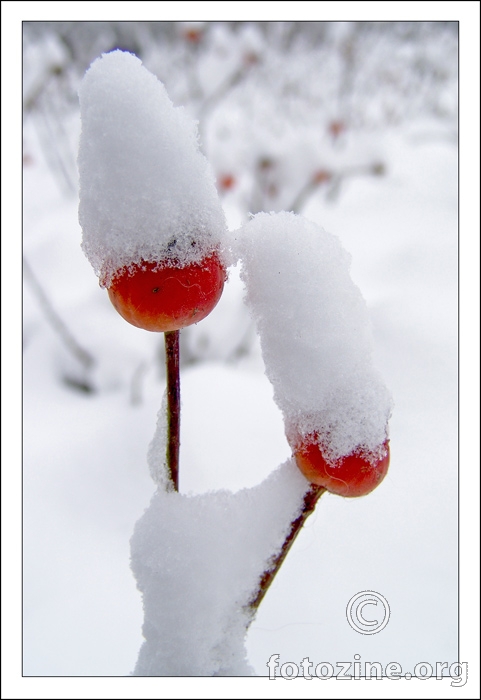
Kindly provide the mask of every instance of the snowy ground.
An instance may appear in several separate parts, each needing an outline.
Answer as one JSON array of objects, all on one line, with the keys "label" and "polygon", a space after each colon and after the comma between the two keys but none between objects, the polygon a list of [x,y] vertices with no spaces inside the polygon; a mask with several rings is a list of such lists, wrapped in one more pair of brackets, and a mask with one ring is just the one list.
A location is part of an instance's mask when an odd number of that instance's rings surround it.
[{"label": "snowy ground", "polygon": [[[377,364],[396,401],[391,424],[391,468],[381,487],[364,499],[345,499],[324,495],[265,598],[246,640],[249,661],[260,676],[267,673],[266,662],[272,654],[299,664],[307,655],[313,663],[363,660],[398,663],[411,672],[417,662],[452,662],[458,659],[457,634],[457,147],[428,123],[374,139],[389,166],[385,178],[348,180],[337,202],[327,205],[314,197],[303,214],[338,236],[352,256],[352,276],[369,304],[374,330]],[[47,322],[26,279],[24,297],[24,675],[128,675],[134,667],[141,642],[142,606],[129,565],[129,539],[154,490],[145,461],[164,387],[158,360],[162,338],[129,326],[113,311],[81,251],[76,198],[63,198],[36,148],[35,135],[25,132],[33,162],[24,169],[24,254],[73,334],[98,361],[89,379],[96,391],[84,394],[70,385],[86,378]],[[188,342],[207,343],[206,361],[186,366],[182,373],[182,490],[197,492],[224,487],[236,489],[258,483],[289,456],[280,413],[273,402],[257,343],[245,358],[229,357],[233,336],[249,333],[236,269],[218,307]],[[375,590],[388,600],[392,618],[380,634],[367,636],[355,633],[345,619],[346,604],[353,595],[364,590]],[[220,352],[208,351],[213,338]]]}]

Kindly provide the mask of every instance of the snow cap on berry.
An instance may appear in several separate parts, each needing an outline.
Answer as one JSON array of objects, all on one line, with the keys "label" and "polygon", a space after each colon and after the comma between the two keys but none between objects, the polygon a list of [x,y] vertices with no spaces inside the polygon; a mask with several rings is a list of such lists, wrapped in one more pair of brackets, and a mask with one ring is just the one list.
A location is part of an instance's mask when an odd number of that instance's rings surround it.
[{"label": "snow cap on berry", "polygon": [[318,441],[326,459],[332,463],[358,449],[376,457],[386,439],[387,424],[391,413],[391,397],[372,363],[372,339],[368,310],[360,291],[349,276],[350,257],[337,238],[303,217],[286,212],[258,214],[233,235],[235,252],[242,261],[242,276],[246,289],[246,300],[257,323],[267,375],[273,385],[277,404],[283,412],[290,443],[304,439]]},{"label": "snow cap on berry", "polygon": [[82,247],[103,285],[108,287],[112,278],[119,270],[145,261],[183,264],[198,261],[220,247],[226,227],[225,219],[215,186],[215,178],[206,159],[199,150],[197,127],[182,107],[174,108],[162,83],[142,65],[141,60],[131,53],[116,50],[95,60],[85,75],[79,90],[82,126],[78,160],[80,180],[79,220],[83,231]]}]

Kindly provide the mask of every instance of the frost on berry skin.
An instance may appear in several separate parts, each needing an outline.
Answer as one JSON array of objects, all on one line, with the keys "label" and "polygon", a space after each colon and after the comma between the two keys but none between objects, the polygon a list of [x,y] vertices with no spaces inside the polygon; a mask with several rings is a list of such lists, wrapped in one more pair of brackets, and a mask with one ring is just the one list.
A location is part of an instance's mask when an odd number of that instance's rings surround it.
[{"label": "frost on berry skin", "polygon": [[274,387],[274,397],[283,413],[289,442],[294,451],[297,445],[313,445],[308,451],[311,458],[316,451],[328,469],[336,469],[351,455],[358,455],[359,459],[349,461],[351,468],[356,461],[361,469],[363,460],[372,465],[381,453],[386,451],[387,431],[392,405],[391,396],[373,365],[372,357],[373,345],[368,310],[362,295],[350,277],[350,257],[337,238],[303,217],[286,212],[256,215],[241,229],[233,234],[233,247],[242,264],[242,275],[246,290],[245,299],[256,321],[267,375]]},{"label": "frost on berry skin", "polygon": [[199,150],[197,127],[182,107],[174,108],[162,83],[143,66],[139,58],[127,52],[116,50],[97,59],[85,74],[79,92],[82,125],[78,158],[80,185],[79,219],[83,234],[82,247],[104,287],[109,287],[112,280],[120,271],[142,262],[153,263],[164,262],[182,265],[197,262],[217,251],[223,256],[223,239],[226,229],[225,219],[215,185],[215,177],[206,159]]}]

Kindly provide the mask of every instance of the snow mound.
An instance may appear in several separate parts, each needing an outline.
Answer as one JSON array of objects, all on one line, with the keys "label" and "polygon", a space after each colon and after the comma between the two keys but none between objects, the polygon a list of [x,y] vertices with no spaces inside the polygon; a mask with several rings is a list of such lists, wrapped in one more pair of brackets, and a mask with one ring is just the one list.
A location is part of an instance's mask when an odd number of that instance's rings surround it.
[{"label": "snow mound", "polygon": [[337,238],[303,217],[286,212],[258,214],[233,235],[233,249],[242,262],[241,275],[246,287],[246,301],[257,323],[267,375],[274,387],[275,400],[283,412],[288,436],[309,436],[320,443],[325,458],[332,463],[359,448],[375,456],[386,439],[387,425],[391,411],[391,397],[372,364],[372,341],[369,314],[362,295],[350,278],[350,257]]},{"label": "snow mound", "polygon": [[251,617],[248,606],[257,590],[260,578],[282,546],[292,521],[300,514],[308,484],[290,459],[258,486],[236,492],[222,491],[190,496],[158,488],[144,514],[137,523],[131,541],[131,566],[143,596],[144,618],[143,633],[144,639],[133,676],[188,676],[251,675],[253,671],[247,662],[244,640]]},{"label": "snow mound", "polygon": [[145,261],[154,262],[162,261],[176,265],[197,262],[220,246],[226,225],[210,165],[199,150],[197,127],[182,108],[174,108],[162,83],[143,66],[139,58],[127,52],[116,50],[95,60],[85,75],[79,90],[82,127],[78,159],[80,182],[79,220],[83,231],[82,247],[103,285],[108,287],[116,271]]}]

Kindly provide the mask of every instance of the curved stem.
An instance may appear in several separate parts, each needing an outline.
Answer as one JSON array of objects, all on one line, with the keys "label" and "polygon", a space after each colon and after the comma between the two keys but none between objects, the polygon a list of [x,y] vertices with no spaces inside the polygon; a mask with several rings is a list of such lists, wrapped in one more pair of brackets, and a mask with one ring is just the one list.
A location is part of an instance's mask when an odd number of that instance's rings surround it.
[{"label": "curved stem", "polygon": [[179,342],[180,330],[164,332],[166,363],[167,393],[167,465],[175,491],[179,491],[179,460],[180,438],[180,384],[179,361]]},{"label": "curved stem", "polygon": [[321,486],[311,484],[310,489],[305,493],[303,508],[300,515],[292,522],[290,530],[284,542],[280,551],[273,560],[270,568],[265,571],[260,580],[257,592],[251,600],[248,606],[252,614],[251,623],[254,618],[258,608],[286,557],[295,540],[307,519],[315,509],[317,502],[326,489]]}]

